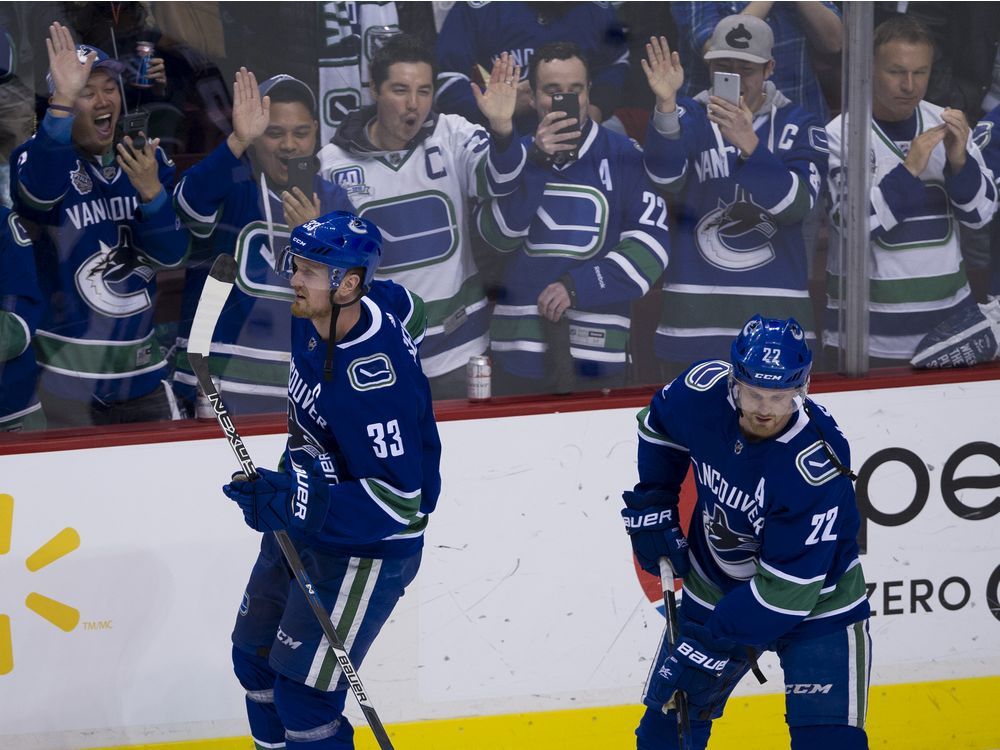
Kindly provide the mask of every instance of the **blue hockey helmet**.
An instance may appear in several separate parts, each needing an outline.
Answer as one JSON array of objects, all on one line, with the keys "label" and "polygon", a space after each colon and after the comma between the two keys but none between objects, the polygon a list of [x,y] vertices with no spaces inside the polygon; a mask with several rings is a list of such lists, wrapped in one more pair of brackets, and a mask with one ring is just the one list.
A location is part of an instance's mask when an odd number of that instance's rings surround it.
[{"label": "blue hockey helmet", "polygon": [[290,280],[294,272],[293,260],[297,257],[329,266],[330,292],[337,289],[347,271],[356,268],[363,268],[362,286],[365,291],[369,289],[380,261],[382,240],[381,234],[375,223],[344,211],[334,211],[295,228],[291,234],[290,241],[277,259],[276,271]]},{"label": "blue hockey helmet", "polygon": [[805,388],[808,383],[812,360],[812,354],[807,345],[805,331],[795,319],[774,319],[762,318],[759,314],[753,316],[745,325],[731,345],[731,360],[733,376],[736,381],[757,387],[775,389]]}]

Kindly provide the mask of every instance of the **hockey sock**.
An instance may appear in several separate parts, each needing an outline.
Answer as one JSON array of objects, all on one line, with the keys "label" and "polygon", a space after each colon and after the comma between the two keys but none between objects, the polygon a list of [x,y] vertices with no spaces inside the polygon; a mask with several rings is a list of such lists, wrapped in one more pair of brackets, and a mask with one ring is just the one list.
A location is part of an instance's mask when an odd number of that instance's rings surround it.
[{"label": "hockey sock", "polygon": [[274,702],[274,689],[275,673],[269,666],[265,657],[247,652],[234,646],[232,654],[235,674],[246,691],[246,708],[252,737],[258,750],[279,750],[286,747],[285,740],[285,729],[278,715]]},{"label": "hockey sock", "polygon": [[867,736],[864,730],[856,727],[844,725],[816,725],[812,726],[796,726],[790,727],[791,742],[791,750],[868,750]]},{"label": "hockey sock", "polygon": [[275,686],[275,705],[286,729],[286,748],[306,750],[353,750],[353,727],[342,713],[346,698],[346,691],[325,692],[317,690],[279,674]]}]

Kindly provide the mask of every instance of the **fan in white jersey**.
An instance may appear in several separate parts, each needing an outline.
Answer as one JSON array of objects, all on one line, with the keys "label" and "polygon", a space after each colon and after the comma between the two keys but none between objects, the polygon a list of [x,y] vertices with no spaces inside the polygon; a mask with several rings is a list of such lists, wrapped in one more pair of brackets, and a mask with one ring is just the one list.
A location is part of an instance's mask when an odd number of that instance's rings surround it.
[{"label": "fan in white jersey", "polygon": [[358,214],[380,226],[384,239],[378,279],[391,279],[419,295],[426,301],[427,331],[421,350],[422,362],[436,398],[465,396],[464,368],[470,357],[484,353],[488,346],[489,311],[485,290],[475,263],[468,228],[468,201],[512,192],[525,159],[524,150],[513,136],[512,118],[520,69],[506,53],[495,62],[484,92],[474,87],[477,104],[490,125],[490,132],[456,115],[439,115],[431,110],[434,92],[433,52],[405,33],[388,39],[372,59],[371,78],[375,104],[350,115],[338,129],[333,141],[320,152],[322,176],[345,189]]}]

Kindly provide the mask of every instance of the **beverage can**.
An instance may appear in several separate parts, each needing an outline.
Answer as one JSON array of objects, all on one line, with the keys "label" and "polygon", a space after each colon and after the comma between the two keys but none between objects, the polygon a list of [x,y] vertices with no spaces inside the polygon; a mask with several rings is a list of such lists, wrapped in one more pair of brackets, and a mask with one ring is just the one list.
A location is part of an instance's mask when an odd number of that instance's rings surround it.
[{"label": "beverage can", "polygon": [[[211,402],[199,384],[197,388],[197,395],[195,407],[195,420],[212,421],[216,419],[216,415],[215,410]],[[213,376],[213,382],[218,393],[220,384],[218,379]]]},{"label": "beverage can", "polygon": [[467,367],[467,393],[469,401],[484,401],[491,399],[491,379],[492,371],[490,358],[484,355],[470,357]]},{"label": "beverage can", "polygon": [[139,62],[137,73],[132,85],[138,88],[149,88],[153,85],[151,80],[148,75],[148,69],[155,50],[153,43],[146,41],[139,41],[136,45],[136,52]]}]

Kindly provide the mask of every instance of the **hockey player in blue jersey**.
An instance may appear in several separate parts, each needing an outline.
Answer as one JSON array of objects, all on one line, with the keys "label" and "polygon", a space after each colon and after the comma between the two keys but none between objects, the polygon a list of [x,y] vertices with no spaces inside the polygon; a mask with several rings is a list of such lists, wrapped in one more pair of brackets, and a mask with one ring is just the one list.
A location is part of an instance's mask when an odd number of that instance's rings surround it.
[{"label": "hockey player in blue jersey", "polygon": [[[684,578],[679,637],[672,651],[665,640],[653,664],[642,699],[647,708],[636,731],[638,750],[673,750],[679,745],[676,712],[663,709],[678,689],[688,696],[691,748],[706,748],[712,720],[720,717],[729,696],[760,650],[776,650],[784,673],[786,712],[793,750],[855,750],[868,747],[864,728],[872,650],[867,624],[870,613],[856,539],[861,524],[852,481],[849,445],[829,412],[806,397],[812,360],[802,327],[794,320],[765,319],[755,314],[732,342],[730,360],[700,361],[662,389],[638,415],[638,483],[623,495],[626,506],[622,511],[636,557],[643,568],[658,575],[660,558],[667,557],[676,575]],[[686,540],[677,518],[679,490],[691,465],[698,495]]]},{"label": "hockey player in blue jersey", "polygon": [[36,392],[38,370],[32,343],[32,338],[43,308],[43,301],[38,284],[31,241],[15,214],[8,207],[0,206],[0,433],[44,428],[45,420]]},{"label": "hockey player in blue jersey", "polygon": [[[632,141],[588,119],[590,75],[587,61],[577,44],[562,42],[544,46],[533,55],[529,77],[540,122],[535,133],[522,139],[529,158],[520,176],[520,189],[483,204],[477,211],[478,228],[485,240],[500,252],[512,253],[493,314],[491,337],[497,391],[510,393],[623,386],[628,358],[631,302],[646,294],[667,267],[669,242],[666,205],[643,171],[641,152]],[[579,110],[579,121],[555,105],[556,95],[566,96],[567,108]],[[546,383],[546,372],[570,371],[564,382]]]},{"label": "hockey player in blue jersey", "polygon": [[808,290],[808,266],[802,223],[815,207],[827,168],[826,133],[820,120],[792,102],[768,80],[774,72],[773,36],[767,23],[751,15],[731,15],[718,22],[704,56],[711,72],[740,75],[740,102],[730,103],[709,89],[692,98],[677,98],[686,73],[664,37],[650,39],[643,67],[656,100],[645,143],[645,166],[653,182],[675,196],[675,252],[664,280],[660,320],[655,337],[655,351],[665,380],[673,378],[692,361],[724,355],[743,322],[755,312],[774,317],[794,317],[803,323],[809,339],[814,339],[813,309]]},{"label": "hockey player in blue jersey", "polygon": [[34,348],[42,371],[38,389],[49,427],[106,424],[168,418],[176,415],[167,376],[167,363],[153,332],[157,269],[179,266],[188,251],[189,234],[179,225],[169,197],[176,169],[153,138],[139,150],[128,136],[116,145],[115,130],[121,107],[120,82],[121,64],[95,48],[75,45],[68,29],[54,22],[48,41],[50,99],[48,109],[36,134],[11,154],[13,204],[33,241],[40,288],[46,304],[35,335]]},{"label": "hockey player in blue jersey", "polygon": [[[223,491],[241,506],[247,523],[258,531],[288,530],[355,666],[359,665],[420,565],[424,529],[440,492],[440,447],[428,382],[420,368],[416,347],[399,319],[367,296],[379,260],[381,237],[376,225],[347,213],[335,212],[295,229],[280,266],[289,274],[294,291],[291,366],[288,388],[288,432],[284,471],[261,470],[253,483],[235,478]],[[351,723],[342,715],[348,685],[307,602],[286,565],[272,533],[265,535],[233,633],[235,671],[247,693],[247,710],[256,747],[340,750],[353,747]]]},{"label": "hockey player in blue jersey", "polygon": [[289,159],[312,156],[316,153],[318,129],[315,94],[304,82],[287,75],[277,75],[258,85],[254,74],[244,68],[237,73],[234,85],[233,132],[211,154],[187,171],[174,192],[178,215],[196,238],[192,265],[188,267],[182,306],[174,389],[190,411],[195,401],[196,379],[186,357],[187,336],[202,288],[214,258],[222,252],[235,253],[239,262],[239,278],[213,334],[210,364],[221,394],[234,414],[284,411],[288,370],[288,286],[274,274],[274,257],[287,240],[291,228],[332,210],[353,210],[342,188],[315,177],[310,195],[290,186]]}]

